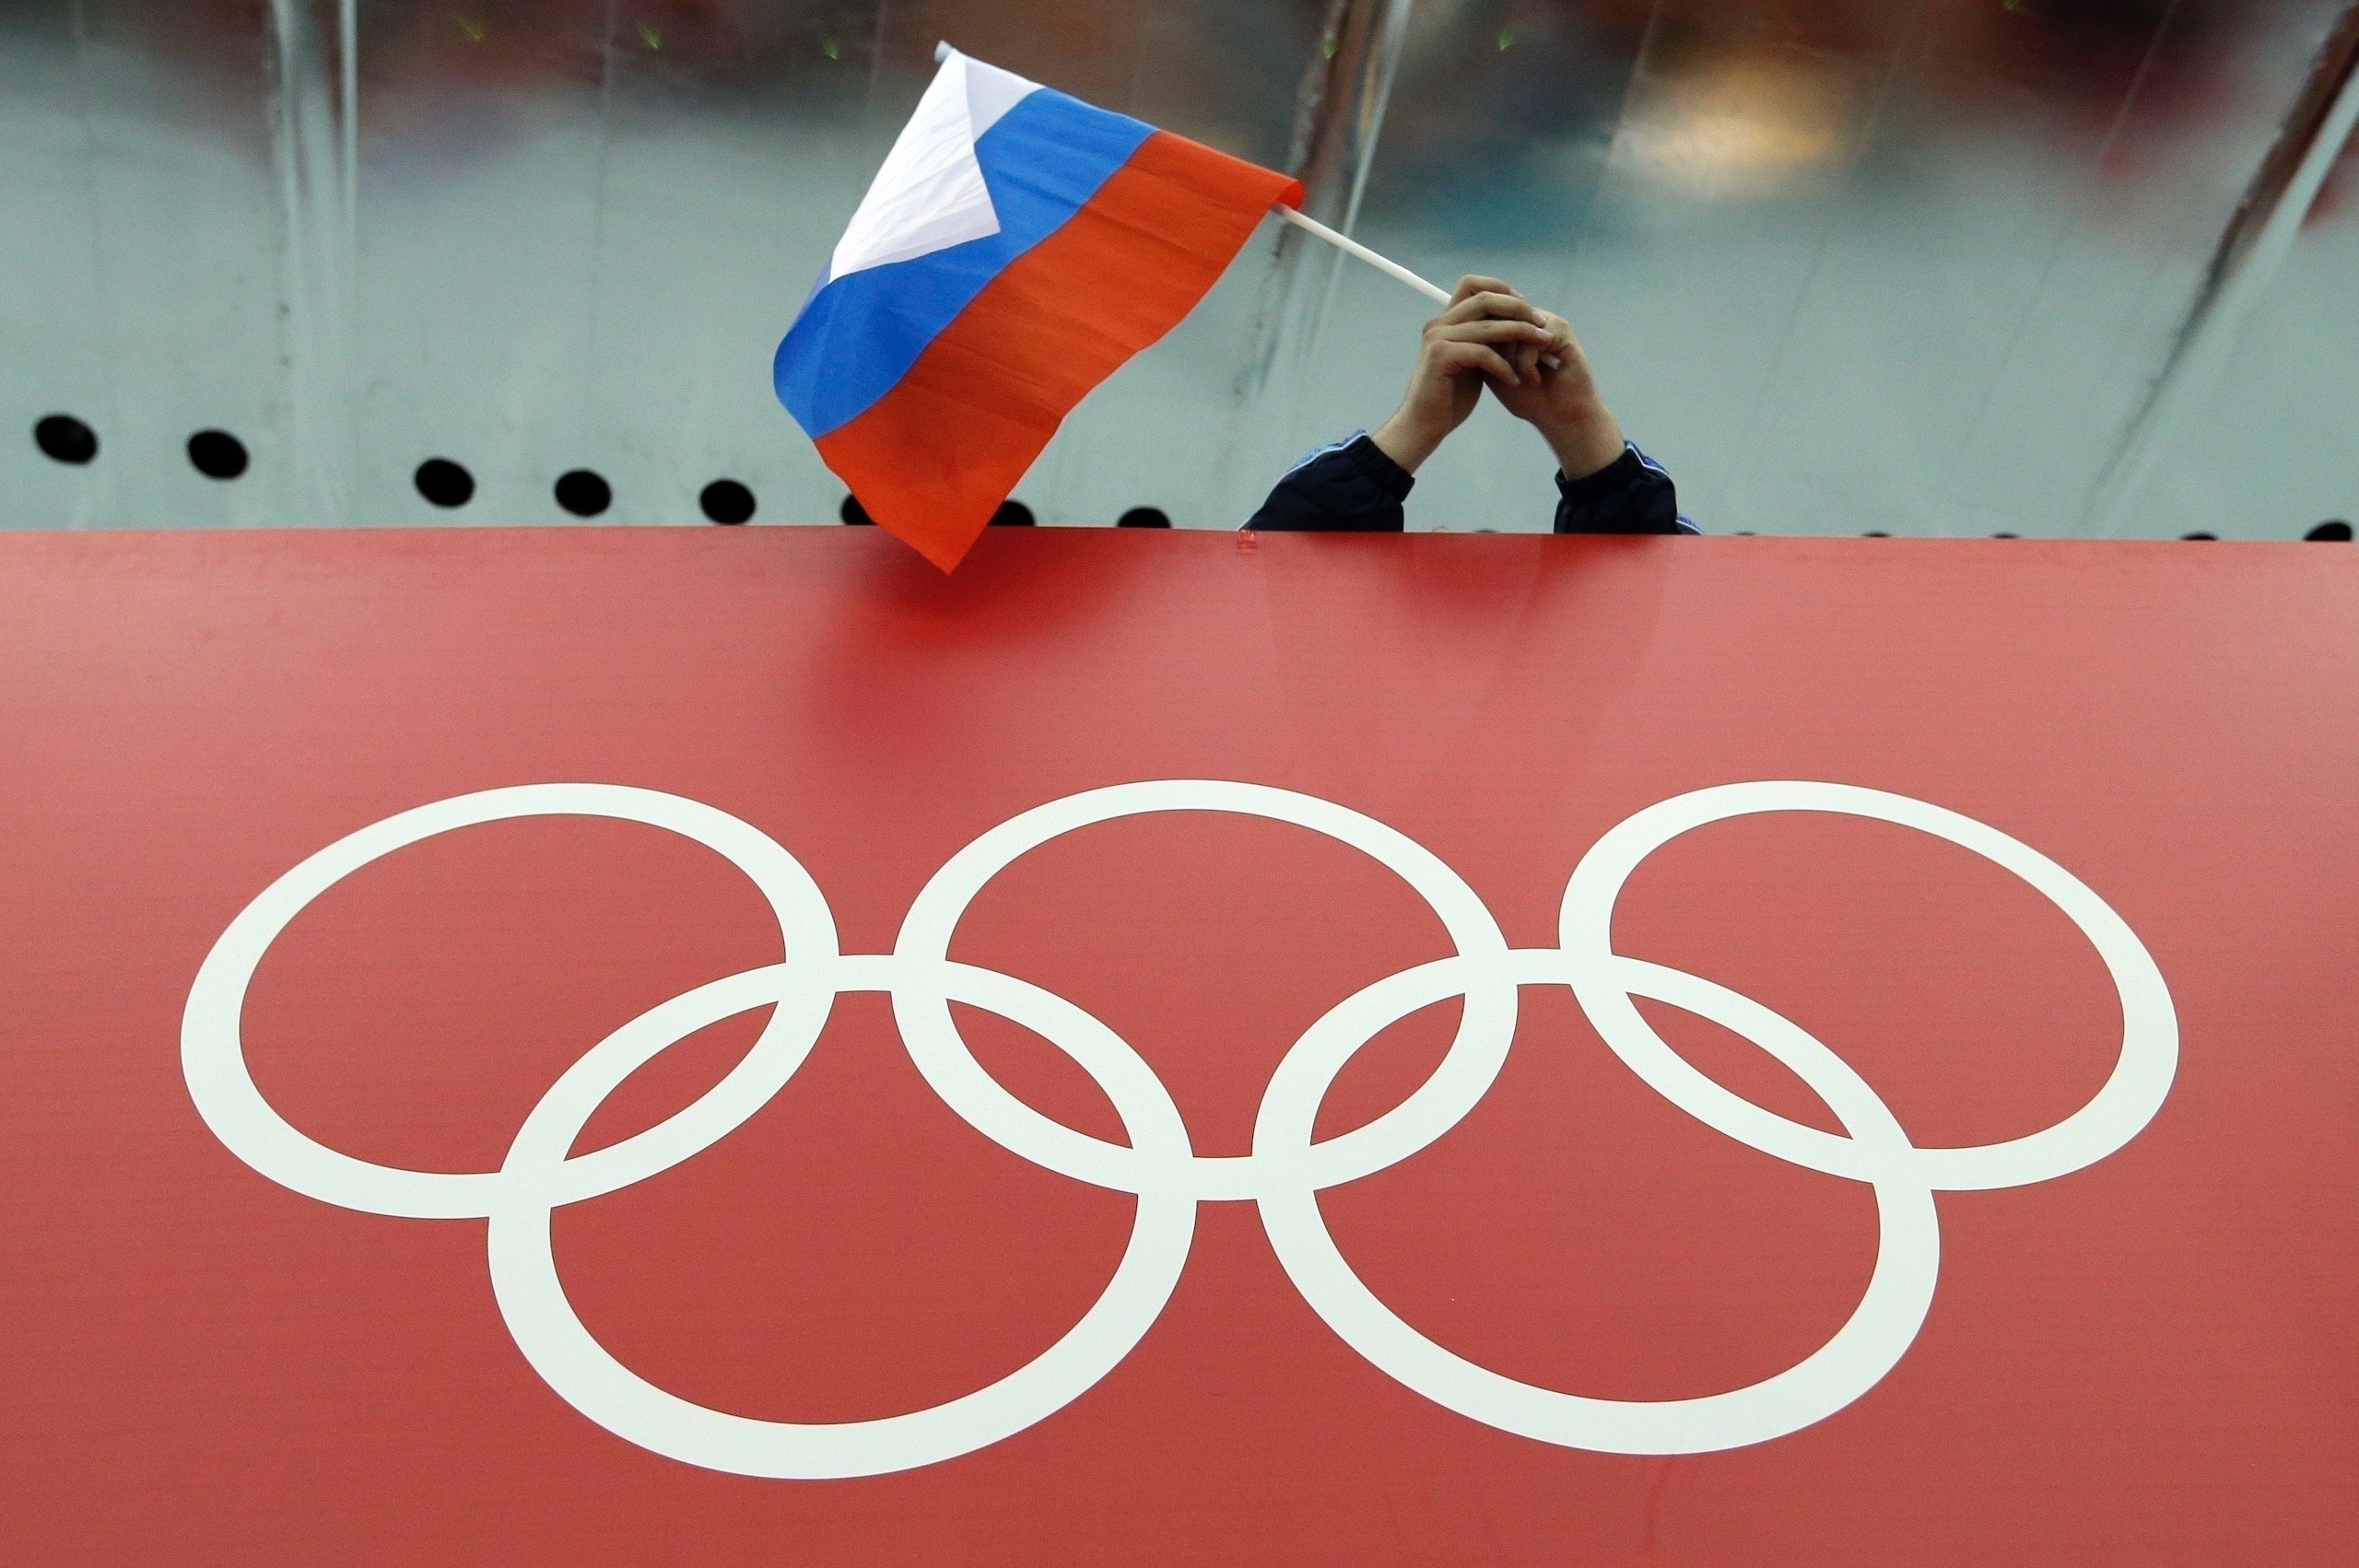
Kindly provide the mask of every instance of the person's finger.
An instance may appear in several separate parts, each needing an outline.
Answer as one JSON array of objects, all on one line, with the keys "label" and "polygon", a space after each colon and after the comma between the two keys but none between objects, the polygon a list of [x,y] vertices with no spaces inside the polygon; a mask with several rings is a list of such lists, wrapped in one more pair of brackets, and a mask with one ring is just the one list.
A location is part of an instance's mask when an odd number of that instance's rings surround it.
[{"label": "person's finger", "polygon": [[1430,339],[1438,347],[1462,344],[1485,345],[1495,350],[1508,369],[1508,384],[1521,386],[1539,386],[1538,364],[1550,338],[1543,328],[1528,322],[1491,320],[1436,326]]},{"label": "person's finger", "polygon": [[1480,275],[1469,275],[1461,278],[1452,297],[1452,304],[1483,293],[1497,293],[1520,298],[1517,290],[1502,280]]},{"label": "person's finger", "polygon": [[1509,384],[1518,384],[1514,367],[1496,350],[1484,344],[1457,341],[1449,341],[1438,345],[1437,359],[1443,367],[1453,371],[1472,370]]},{"label": "person's finger", "polygon": [[1491,318],[1542,322],[1544,314],[1515,296],[1491,291],[1484,291],[1467,297],[1455,302],[1440,318],[1445,323]]},{"label": "person's finger", "polygon": [[1469,297],[1455,303],[1440,319],[1446,324],[1486,319],[1507,320],[1531,322],[1536,325],[1544,324],[1542,312],[1518,298],[1486,290]]},{"label": "person's finger", "polygon": [[1553,345],[1555,340],[1543,327],[1525,322],[1488,318],[1463,322],[1437,324],[1430,335],[1437,341],[1484,343],[1496,345]]}]

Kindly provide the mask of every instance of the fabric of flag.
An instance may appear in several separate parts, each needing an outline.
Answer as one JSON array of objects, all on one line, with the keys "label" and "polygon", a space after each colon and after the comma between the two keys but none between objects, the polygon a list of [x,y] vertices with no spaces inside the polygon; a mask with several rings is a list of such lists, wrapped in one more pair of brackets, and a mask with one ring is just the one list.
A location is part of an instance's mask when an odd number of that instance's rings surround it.
[{"label": "fabric of flag", "polygon": [[1097,108],[945,48],[940,69],[835,250],[827,271],[780,345],[773,369],[778,395],[874,520],[946,570],[957,565],[1074,407],[1126,360],[1167,333],[1212,287],[1272,205],[1302,199],[1296,181],[1128,117]]}]

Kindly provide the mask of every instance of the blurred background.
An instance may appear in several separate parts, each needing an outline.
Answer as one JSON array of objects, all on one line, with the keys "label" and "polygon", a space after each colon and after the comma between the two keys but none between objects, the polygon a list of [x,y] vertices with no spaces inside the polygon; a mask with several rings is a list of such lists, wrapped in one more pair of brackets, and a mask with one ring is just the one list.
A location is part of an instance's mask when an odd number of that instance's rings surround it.
[{"label": "blurred background", "polygon": [[[929,76],[935,41],[1307,180],[1309,209],[1435,279],[1495,272],[1575,320],[1628,430],[1679,475],[1684,505],[1711,532],[2330,537],[2359,511],[2359,6],[2347,0],[0,0],[0,526],[836,521],[844,495],[769,390],[769,357]],[[1412,291],[1270,223],[1197,314],[1085,404],[1017,493],[1044,523],[1100,524],[1147,507],[1184,526],[1234,527],[1291,460],[1391,411],[1430,307]],[[1554,502],[1544,449],[1490,406],[1421,477],[1411,526],[1544,530]]]}]

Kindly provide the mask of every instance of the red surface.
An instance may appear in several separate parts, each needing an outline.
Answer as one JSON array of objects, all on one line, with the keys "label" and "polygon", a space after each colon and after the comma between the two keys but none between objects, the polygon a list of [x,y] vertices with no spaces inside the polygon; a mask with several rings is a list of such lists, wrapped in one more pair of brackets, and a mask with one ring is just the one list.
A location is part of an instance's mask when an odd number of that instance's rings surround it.
[{"label": "red surface", "polygon": [[1129,359],[1167,334],[1211,289],[1274,205],[1302,200],[1299,182],[1171,133],[1156,131],[1063,226],[1007,266],[927,347],[898,383],[872,407],[816,442],[823,460],[854,491],[875,521],[947,571],[957,567],[1074,406]]},{"label": "red surface", "polygon": [[[2359,872],[2359,555],[2333,548],[994,533],[954,579],[861,530],[0,536],[0,1552],[23,1562],[941,1561],[2343,1562],[2359,1557],[2353,914]],[[1487,1429],[1400,1388],[1329,1333],[1280,1272],[1250,1206],[1208,1203],[1180,1290],[1132,1356],[1075,1404],[990,1449],[908,1475],[815,1484],[719,1476],[638,1450],[575,1414],[522,1361],[491,1303],[479,1223],[387,1220],[293,1196],[239,1163],[197,1120],[179,1075],[179,1009],[208,945],[264,884],[330,840],[408,806],[496,785],[581,779],[649,786],[719,805],[780,840],[816,874],[851,952],[883,951],[923,881],[972,837],[1032,805],[1112,782],[1233,778],[1319,794],[1405,830],[1469,879],[1517,943],[1548,945],[1566,876],[1599,834],[1659,799],[1736,779],[1813,778],[1908,793],[1999,826],[2070,867],[2138,930],[2174,992],[2185,1053],[2169,1104],[2127,1149],[2079,1174],[2013,1191],[1942,1193],[1942,1285],[1916,1346],[1872,1392],[1817,1426],[1755,1448],[1661,1460],[1564,1451]],[[1037,1170],[968,1130],[921,1085],[874,996],[847,999],[804,1072],[743,1130],[666,1175],[559,1215],[557,1257],[582,1316],[628,1364],[684,1396],[757,1417],[844,1420],[931,1404],[1014,1370],[1093,1300],[1122,1243],[1131,1202]],[[1496,1370],[1586,1394],[1662,1398],[1735,1387],[1806,1355],[1848,1314],[1876,1246],[1867,1193],[1721,1139],[1640,1087],[1560,994],[1533,991],[1510,1064],[1482,1106],[1432,1150],[1324,1200],[1345,1252],[1413,1325]],[[259,1082],[298,1124],[350,1153],[423,1167],[487,1168],[563,1064],[647,1005],[777,954],[757,899],[729,868],[650,828],[552,820],[471,828],[369,867],[302,915],[260,970],[247,1029]],[[2027,1133],[2078,1106],[2108,1071],[2118,1010],[2090,948],[2038,895],[1966,851],[1872,821],[1766,816],[1699,829],[1644,866],[1620,906],[1617,946],[1731,986],[1807,1025],[1860,1069],[1922,1145]],[[1305,832],[1195,815],[1095,827],[1025,859],[979,900],[953,954],[1038,981],[1126,1034],[1172,1088],[1203,1152],[1242,1153],[1263,1082],[1297,1032],[1354,988],[1443,951],[1438,926],[1384,871]],[[601,1142],[693,1096],[752,1034],[743,1019],[659,1059],[590,1129]],[[1044,1108],[1111,1136],[1094,1089],[1011,1024],[968,1019],[985,1059]],[[1322,1127],[1362,1121],[1414,1084],[1446,1037],[1446,1009],[1390,1036],[1339,1083]],[[1805,1120],[1825,1113],[1743,1042],[1656,1009],[1664,1033],[1724,1082]]]}]

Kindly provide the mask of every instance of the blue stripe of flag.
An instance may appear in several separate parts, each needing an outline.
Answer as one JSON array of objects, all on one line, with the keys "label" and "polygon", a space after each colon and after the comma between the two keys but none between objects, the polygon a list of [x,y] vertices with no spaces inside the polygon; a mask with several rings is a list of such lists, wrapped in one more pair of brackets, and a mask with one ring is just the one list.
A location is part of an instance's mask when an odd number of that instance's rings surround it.
[{"label": "blue stripe of flag", "polygon": [[933,339],[1009,264],[1065,224],[1136,151],[1153,127],[1045,88],[1028,94],[976,142],[977,156],[1002,226],[1000,233],[916,258],[869,269],[825,283],[815,292],[778,347],[773,380],[780,401],[815,440],[862,415],[898,383]]}]

